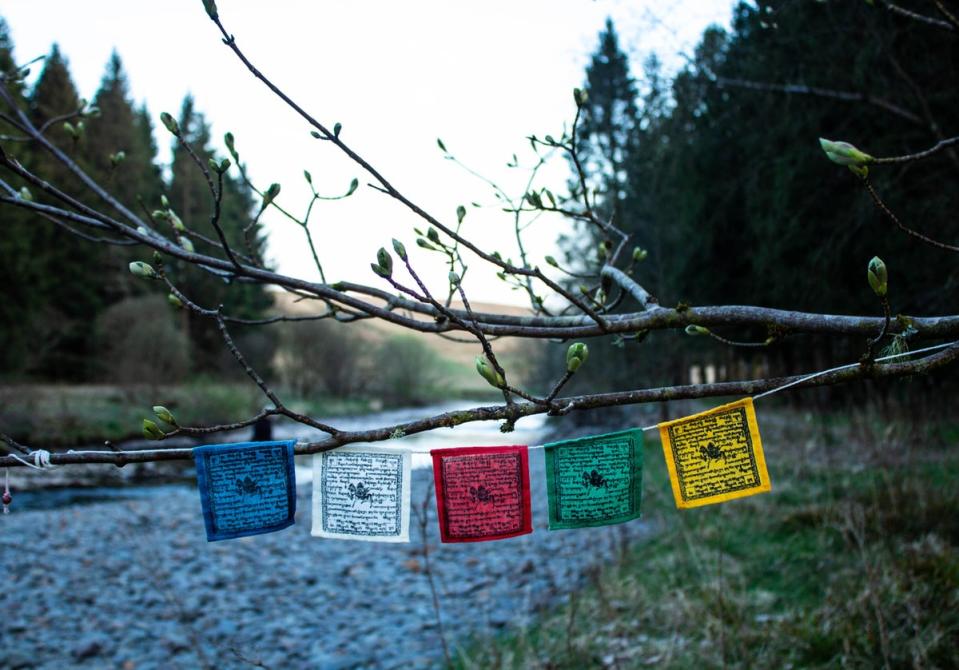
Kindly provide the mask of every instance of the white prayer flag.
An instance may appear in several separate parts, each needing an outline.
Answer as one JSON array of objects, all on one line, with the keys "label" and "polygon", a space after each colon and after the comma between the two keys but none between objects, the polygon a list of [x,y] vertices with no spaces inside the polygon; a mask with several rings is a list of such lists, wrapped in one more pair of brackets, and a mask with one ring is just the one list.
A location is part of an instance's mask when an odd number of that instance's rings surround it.
[{"label": "white prayer flag", "polygon": [[312,514],[312,535],[316,537],[384,542],[409,542],[411,463],[411,453],[407,451],[361,447],[343,447],[314,455]]}]

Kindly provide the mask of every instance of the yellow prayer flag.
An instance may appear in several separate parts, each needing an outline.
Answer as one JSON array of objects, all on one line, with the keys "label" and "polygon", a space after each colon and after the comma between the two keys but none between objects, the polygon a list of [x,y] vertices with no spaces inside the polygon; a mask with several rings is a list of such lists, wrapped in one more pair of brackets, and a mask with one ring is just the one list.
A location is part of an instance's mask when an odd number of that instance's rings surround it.
[{"label": "yellow prayer flag", "polygon": [[677,507],[688,508],[711,504],[770,491],[771,487],[752,399],[746,398],[710,410],[659,425],[664,454]]}]

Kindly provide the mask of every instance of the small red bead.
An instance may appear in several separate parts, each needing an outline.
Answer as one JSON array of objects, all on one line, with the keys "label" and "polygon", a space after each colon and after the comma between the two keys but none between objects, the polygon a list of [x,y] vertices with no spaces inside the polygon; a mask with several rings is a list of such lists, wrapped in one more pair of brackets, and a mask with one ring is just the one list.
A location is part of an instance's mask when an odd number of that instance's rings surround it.
[{"label": "small red bead", "polygon": [[5,492],[2,496],[2,504],[5,505],[10,505],[12,501],[12,496],[9,492]]}]

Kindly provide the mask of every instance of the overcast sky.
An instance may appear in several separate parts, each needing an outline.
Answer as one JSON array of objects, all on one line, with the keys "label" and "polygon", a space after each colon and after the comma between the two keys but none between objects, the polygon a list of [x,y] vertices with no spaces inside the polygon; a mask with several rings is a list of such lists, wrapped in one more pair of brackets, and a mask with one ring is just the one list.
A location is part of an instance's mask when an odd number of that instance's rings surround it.
[{"label": "overcast sky", "polygon": [[[398,189],[441,220],[455,222],[455,206],[475,201],[491,207],[470,211],[463,232],[487,248],[515,256],[511,218],[496,210],[490,189],[443,158],[434,141],[440,136],[458,158],[518,194],[528,175],[505,167],[514,152],[529,160],[525,135],[559,134],[573,114],[572,89],[583,84],[585,69],[607,16],[612,17],[636,74],[649,53],[656,51],[668,66],[677,67],[709,23],[728,24],[732,0],[590,0],[380,1],[218,0],[221,19],[254,63],[322,123],[343,123],[342,138],[378,168]],[[222,43],[198,0],[133,1],[129,0],[5,0],[1,13],[10,25],[20,63],[46,53],[58,41],[82,96],[93,98],[112,48],[121,54],[136,102],[145,101],[156,122],[162,161],[169,161],[169,138],[157,119],[162,110],[177,115],[184,94],[191,92],[210,123],[220,151],[224,131],[233,131],[239,152],[259,186],[282,183],[281,204],[298,212],[306,206],[308,193],[301,171],[309,168],[321,193],[341,193],[355,175],[365,185],[368,178],[326,144],[311,139],[307,125],[256,82]],[[397,237],[413,248],[415,218],[385,196],[363,186],[353,198],[318,208],[312,223],[328,279],[383,283],[368,270],[377,248]],[[298,227],[275,216],[268,217],[269,255],[281,271],[310,279],[318,278]],[[518,296],[504,289],[492,270],[473,264],[465,286],[475,299],[514,302]],[[543,218],[528,231],[531,262],[542,264],[542,257],[555,252],[554,240],[565,224]],[[430,262],[428,252],[411,254],[439,291],[447,272]],[[541,183],[562,192],[568,171],[559,159]]]}]

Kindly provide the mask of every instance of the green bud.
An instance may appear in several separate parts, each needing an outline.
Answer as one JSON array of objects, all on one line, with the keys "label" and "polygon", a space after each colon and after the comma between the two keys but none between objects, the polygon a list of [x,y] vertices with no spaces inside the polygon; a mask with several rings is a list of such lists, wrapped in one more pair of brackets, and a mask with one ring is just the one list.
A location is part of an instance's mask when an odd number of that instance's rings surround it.
[{"label": "green bud", "polygon": [[178,215],[172,210],[167,210],[165,218],[169,220],[171,224],[175,231],[180,232],[186,231],[186,227]]},{"label": "green bud", "polygon": [[333,135],[338,138],[342,129],[342,125],[339,121],[334,124],[333,131]]},{"label": "green bud", "polygon": [[427,236],[429,240],[437,244],[440,244],[440,237],[438,232],[434,227],[430,227],[427,232]]},{"label": "green bud", "polygon": [[558,263],[554,257],[550,256],[546,256],[545,258],[545,262],[549,265],[555,267],[559,267]]},{"label": "green bud", "polygon": [[79,135],[77,129],[69,122],[64,122],[62,127],[64,131],[74,139],[77,139]]},{"label": "green bud", "polygon": [[371,263],[370,266],[373,271],[378,275],[384,278],[389,278],[392,273],[385,268],[375,263]]},{"label": "green bud", "polygon": [[220,163],[218,172],[225,173],[232,166],[232,162],[228,159],[224,158]]},{"label": "green bud", "polygon": [[648,252],[640,247],[635,247],[633,250],[632,257],[635,262],[640,262],[647,258]]},{"label": "green bud", "polygon": [[443,141],[439,138],[438,137],[436,141],[438,146],[443,152],[448,153],[447,149]]},{"label": "green bud", "polygon": [[862,166],[872,162],[875,158],[861,151],[851,144],[840,141],[832,141],[821,138],[819,140],[821,147],[830,160],[840,165],[849,166]]},{"label": "green bud", "polygon": [[465,218],[467,212],[465,206],[459,205],[456,210],[458,223],[462,223],[463,219]]},{"label": "green bud", "polygon": [[152,406],[152,410],[157,417],[161,421],[171,426],[175,427],[178,425],[173,415],[165,406]]},{"label": "green bud", "polygon": [[878,257],[873,257],[870,261],[867,267],[867,278],[870,285],[875,294],[880,297],[885,297],[887,294],[887,284],[888,278],[886,264]]},{"label": "green bud", "polygon": [[311,136],[315,138],[316,139],[321,139],[323,136],[319,132],[314,130],[310,132]]},{"label": "green bud", "polygon": [[347,192],[345,195],[348,196],[352,195],[357,189],[359,184],[358,179],[354,178],[351,182]]},{"label": "green bud", "polygon": [[219,163],[213,158],[208,158],[208,164],[209,168],[215,172],[219,172],[220,171],[219,167]]},{"label": "green bud", "polygon": [[589,353],[587,345],[581,342],[577,342],[570,345],[567,351],[566,359],[568,372],[576,372],[579,368],[588,358]]},{"label": "green bud", "polygon": [[203,0],[203,5],[209,17],[214,20],[218,19],[218,12],[215,0]]},{"label": "green bud", "polygon": [[167,299],[171,306],[177,309],[182,309],[184,306],[183,302],[173,293],[168,294]]},{"label": "green bud", "polygon": [[701,326],[695,325],[688,325],[685,329],[686,334],[693,336],[705,335],[709,335],[710,333],[709,329]]},{"label": "green bud", "polygon": [[170,203],[168,199],[165,195],[161,195],[160,198],[161,204],[164,208],[168,208],[170,207]]},{"label": "green bud", "polygon": [[170,114],[166,112],[162,112],[160,116],[161,121],[166,128],[170,133],[175,135],[179,135],[179,127],[177,122]]},{"label": "green bud", "polygon": [[477,356],[475,361],[477,372],[491,385],[497,388],[503,388],[505,385],[505,381],[502,375],[497,372],[493,366],[489,363],[485,357]]},{"label": "green bud", "polygon": [[308,170],[304,170],[303,172],[305,180],[307,181],[307,183],[312,185],[312,178],[311,174]]},{"label": "green bud", "polygon": [[393,268],[393,261],[391,256],[386,249],[381,247],[377,252],[377,262],[386,272],[386,274],[381,276],[391,276]]},{"label": "green bud", "polygon": [[573,97],[574,95],[574,101],[577,107],[582,107],[587,103],[588,99],[588,95],[586,91],[578,88],[574,88]]},{"label": "green bud", "polygon": [[194,245],[190,239],[184,236],[179,239],[180,246],[186,251],[190,253],[194,253],[195,249]]},{"label": "green bud", "polygon": [[407,253],[404,245],[399,241],[393,238],[392,243],[395,252],[400,259],[404,261],[407,259]]},{"label": "green bud", "polygon": [[272,183],[264,193],[263,196],[263,201],[261,205],[261,209],[264,209],[271,204],[281,191],[281,186],[277,183]]},{"label": "green bud", "polygon": [[26,186],[22,186],[19,192],[20,199],[31,203],[34,199],[32,193]]},{"label": "green bud", "polygon": [[125,160],[126,156],[125,151],[118,151],[109,155],[109,159],[112,167],[116,167]]},{"label": "green bud", "polygon": [[152,266],[142,261],[135,261],[130,263],[129,264],[129,271],[136,276],[151,279],[157,279],[158,275]]},{"label": "green bud", "polygon": [[151,440],[160,440],[164,438],[165,434],[154,421],[147,419],[143,419],[142,430],[144,437]]},{"label": "green bud", "polygon": [[416,242],[418,246],[424,249],[432,251],[436,251],[438,249],[422,238],[417,238]]},{"label": "green bud", "polygon": [[224,136],[224,143],[231,155],[236,155],[235,148],[235,140],[234,136],[231,132],[227,132]]},{"label": "green bud", "polygon": [[167,210],[154,210],[151,215],[153,219],[162,221],[169,219],[169,214]]},{"label": "green bud", "polygon": [[451,285],[455,286],[459,285],[460,281],[460,276],[455,272],[450,271],[448,275],[448,278]]}]

